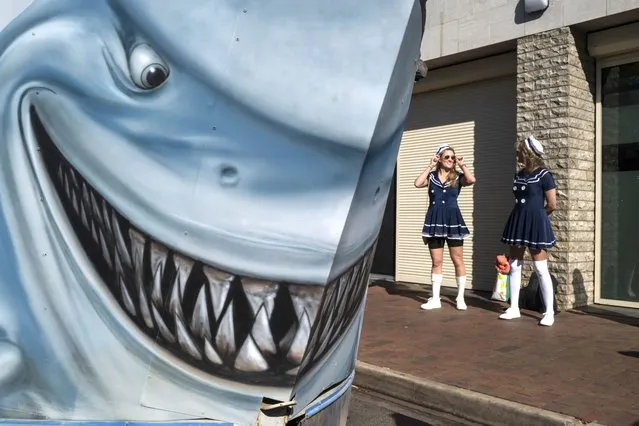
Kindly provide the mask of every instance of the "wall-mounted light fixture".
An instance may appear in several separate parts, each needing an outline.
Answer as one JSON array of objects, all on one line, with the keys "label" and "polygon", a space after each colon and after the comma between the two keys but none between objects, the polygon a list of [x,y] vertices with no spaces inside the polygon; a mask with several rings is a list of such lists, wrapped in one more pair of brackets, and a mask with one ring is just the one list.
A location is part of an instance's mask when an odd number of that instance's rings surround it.
[{"label": "wall-mounted light fixture", "polygon": [[524,9],[527,14],[536,13],[542,12],[548,8],[549,4],[549,0],[524,0]]}]

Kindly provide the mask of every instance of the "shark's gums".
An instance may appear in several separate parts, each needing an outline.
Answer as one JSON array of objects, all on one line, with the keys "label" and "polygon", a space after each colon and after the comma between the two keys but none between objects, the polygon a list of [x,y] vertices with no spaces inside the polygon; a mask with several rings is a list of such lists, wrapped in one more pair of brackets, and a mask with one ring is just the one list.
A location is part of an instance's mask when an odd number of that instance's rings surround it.
[{"label": "shark's gums", "polygon": [[353,373],[370,272],[416,71],[424,16],[419,0],[371,0],[276,1],[230,0],[15,0],[0,4],[0,419],[111,421],[172,421],[210,419],[242,425],[254,425],[265,401],[287,407],[290,417],[303,416],[322,393],[346,386]]}]

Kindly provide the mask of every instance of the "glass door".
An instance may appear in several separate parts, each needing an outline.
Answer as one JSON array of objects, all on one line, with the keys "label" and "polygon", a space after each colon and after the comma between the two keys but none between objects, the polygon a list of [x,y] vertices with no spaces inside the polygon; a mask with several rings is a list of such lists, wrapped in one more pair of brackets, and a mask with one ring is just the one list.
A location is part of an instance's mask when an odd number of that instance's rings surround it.
[{"label": "glass door", "polygon": [[639,60],[632,62],[600,68],[599,80],[600,120],[599,142],[601,145],[599,162],[600,195],[599,268],[599,297],[601,302],[627,306],[639,305]]}]

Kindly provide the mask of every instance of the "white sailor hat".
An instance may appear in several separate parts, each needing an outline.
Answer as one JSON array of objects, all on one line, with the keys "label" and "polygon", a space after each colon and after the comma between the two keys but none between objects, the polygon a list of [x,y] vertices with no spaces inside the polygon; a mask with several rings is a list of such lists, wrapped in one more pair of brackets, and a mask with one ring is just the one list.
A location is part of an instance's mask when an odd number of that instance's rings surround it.
[{"label": "white sailor hat", "polygon": [[435,154],[436,156],[441,154],[444,151],[451,147],[447,144],[444,144],[439,146]]},{"label": "white sailor hat", "polygon": [[542,144],[536,139],[531,135],[527,137],[526,136],[525,143],[527,148],[537,156],[541,158],[545,157],[544,156],[544,150]]}]

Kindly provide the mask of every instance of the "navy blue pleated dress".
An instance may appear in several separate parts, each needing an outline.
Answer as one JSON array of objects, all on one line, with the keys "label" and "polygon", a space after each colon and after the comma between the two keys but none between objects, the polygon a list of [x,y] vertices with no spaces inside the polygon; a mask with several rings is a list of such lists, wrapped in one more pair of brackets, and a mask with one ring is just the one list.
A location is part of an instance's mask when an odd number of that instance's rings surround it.
[{"label": "navy blue pleated dress", "polygon": [[545,209],[544,192],[557,187],[550,171],[545,168],[540,168],[529,174],[522,170],[515,174],[513,185],[513,192],[515,199],[515,204],[507,221],[501,239],[503,243],[513,246],[526,247],[535,250],[552,248],[556,243],[555,235],[552,230],[550,220]]},{"label": "navy blue pleated dress", "polygon": [[449,186],[447,182],[442,183],[435,172],[429,173],[429,205],[425,217],[422,233],[422,237],[431,238],[462,239],[470,234],[460,211],[457,200],[461,189],[461,179],[464,173],[458,172],[458,178],[453,187]]}]

